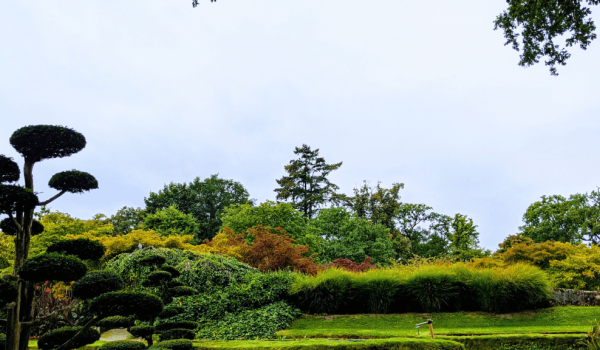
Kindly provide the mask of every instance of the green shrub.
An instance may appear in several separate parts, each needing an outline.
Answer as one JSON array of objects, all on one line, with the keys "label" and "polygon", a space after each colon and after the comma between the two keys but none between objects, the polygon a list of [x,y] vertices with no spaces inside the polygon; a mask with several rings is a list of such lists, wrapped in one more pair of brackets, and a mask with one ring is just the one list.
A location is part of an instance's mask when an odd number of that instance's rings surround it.
[{"label": "green shrub", "polygon": [[195,336],[195,332],[193,330],[178,328],[174,329],[172,329],[161,332],[159,337],[161,341],[173,340],[178,339],[188,339],[192,340]]},{"label": "green shrub", "polygon": [[292,286],[290,290],[290,294],[298,307],[305,312],[309,313],[320,314],[324,313],[328,314],[341,313],[347,310],[350,305],[350,300],[355,291],[353,281],[354,274],[344,270],[333,268],[320,273],[315,277],[309,277],[299,278]]},{"label": "green shrub", "polygon": [[103,257],[106,251],[106,247],[97,241],[81,238],[82,239],[66,240],[57,242],[48,247],[46,251],[48,253],[57,252],[66,255],[73,255],[83,260],[98,260]]},{"label": "green shrub", "polygon": [[447,311],[452,311],[457,303],[458,299],[458,282],[455,275],[446,268],[434,267],[417,270],[406,279],[406,289],[409,295],[409,299],[415,302],[416,311],[434,312]]},{"label": "green shrub", "polygon": [[276,332],[289,326],[301,313],[298,309],[282,301],[256,309],[243,311],[238,313],[229,313],[215,322],[209,322],[203,325],[198,331],[197,338],[205,339],[233,340],[242,338],[245,339],[253,339],[257,337],[264,338],[274,338]]},{"label": "green shrub", "polygon": [[128,331],[131,334],[135,337],[140,337],[146,339],[150,338],[155,332],[156,331],[154,326],[146,325],[141,325],[139,326],[134,326],[129,328]]},{"label": "green shrub", "polygon": [[166,258],[164,256],[156,255],[151,255],[149,256],[143,257],[143,258],[139,260],[139,264],[143,266],[155,266],[157,267],[164,264],[166,262]]},{"label": "green shrub", "polygon": [[[47,350],[54,349],[62,345],[75,336],[84,327],[63,327],[58,329],[47,332],[40,337],[38,341],[38,348],[42,350]],[[91,328],[87,328],[79,335],[71,345],[70,349],[76,349],[86,345],[91,344],[100,339],[100,335],[98,331]]]},{"label": "green shrub", "polygon": [[0,334],[0,350],[5,350],[6,336],[5,334],[1,333]]},{"label": "green shrub", "polygon": [[142,285],[146,287],[156,287],[161,285],[165,282],[171,279],[171,274],[168,272],[159,270],[157,271],[151,272],[146,278]]},{"label": "green shrub", "polygon": [[123,288],[123,281],[120,277],[113,273],[108,271],[97,271],[89,273],[74,283],[72,289],[73,297],[81,299],[91,299],[108,292],[117,291]]},{"label": "green shrub", "polygon": [[160,324],[156,326],[156,331],[158,332],[162,332],[173,329],[193,329],[191,330],[198,328],[198,324],[197,322],[189,321],[180,321],[176,322],[168,322]]},{"label": "green shrub", "polygon": [[26,260],[19,271],[19,276],[24,280],[32,282],[42,282],[48,280],[62,281],[66,282],[75,281],[83,277],[87,271],[86,265],[79,259],[73,256],[67,256],[57,253],[46,253]]},{"label": "green shrub", "polygon": [[171,274],[172,278],[176,278],[180,276],[181,273],[173,266],[169,265],[165,265],[161,267],[161,270],[168,272]]},{"label": "green shrub", "polygon": [[178,305],[170,305],[166,307],[165,307],[161,313],[160,312],[159,317],[163,319],[167,319],[175,317],[180,314],[184,312],[184,308]]},{"label": "green shrub", "polygon": [[97,322],[94,326],[107,330],[119,328],[127,328],[131,327],[135,325],[135,318],[130,316],[129,317],[121,316],[112,316],[103,319]]},{"label": "green shrub", "polygon": [[186,286],[178,286],[176,287],[170,288],[166,290],[164,299],[165,301],[169,301],[173,298],[184,296],[190,296],[196,294],[195,290],[193,288]]},{"label": "green shrub", "polygon": [[121,340],[119,341],[114,341],[108,342],[100,346],[99,350],[146,350],[146,345],[142,342],[131,340]]},{"label": "green shrub", "polygon": [[348,313],[360,313],[364,312],[382,314],[388,313],[393,311],[398,312],[405,311],[407,307],[405,302],[407,298],[401,298],[405,293],[405,277],[389,269],[379,269],[367,274],[360,274],[353,278],[353,283],[355,292],[352,303],[353,307],[347,307]]},{"label": "green shrub", "polygon": [[140,292],[110,292],[101,295],[92,300],[89,306],[89,311],[95,314],[103,317],[114,316],[131,316],[135,315],[139,320],[148,320],[153,318],[160,314],[163,308],[163,304],[160,298],[152,294]]},{"label": "green shrub", "polygon": [[182,270],[182,274],[178,279],[201,293],[210,292],[217,289],[228,286],[234,283],[238,283],[243,280],[244,276],[249,273],[257,270],[247,265],[240,262],[234,258],[222,255],[206,254],[200,254],[197,260]]},{"label": "green shrub", "polygon": [[156,344],[149,348],[149,349],[156,350],[162,349],[169,350],[193,350],[194,348],[193,344],[191,340],[183,339],[177,339],[179,340],[174,340],[162,341]]}]

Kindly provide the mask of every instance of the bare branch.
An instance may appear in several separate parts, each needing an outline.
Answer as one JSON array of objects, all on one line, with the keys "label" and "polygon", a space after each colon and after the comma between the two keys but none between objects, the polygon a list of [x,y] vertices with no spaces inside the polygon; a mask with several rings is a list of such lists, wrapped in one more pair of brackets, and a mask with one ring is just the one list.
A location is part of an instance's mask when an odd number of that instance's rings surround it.
[{"label": "bare branch", "polygon": [[55,200],[61,196],[68,191],[64,190],[63,190],[56,195],[49,199],[43,202],[41,202],[37,205],[40,206],[46,205],[48,204]]}]

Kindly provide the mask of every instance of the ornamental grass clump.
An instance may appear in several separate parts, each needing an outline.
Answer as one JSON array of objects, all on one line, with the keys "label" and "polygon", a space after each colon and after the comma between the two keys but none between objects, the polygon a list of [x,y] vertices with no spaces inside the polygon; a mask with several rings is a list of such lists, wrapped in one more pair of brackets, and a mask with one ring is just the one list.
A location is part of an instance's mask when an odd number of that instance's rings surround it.
[{"label": "ornamental grass clump", "polygon": [[447,267],[438,267],[434,266],[420,269],[416,271],[407,278],[405,286],[407,298],[415,303],[410,309],[411,311],[440,312],[455,311],[459,298],[459,281],[453,270]]},{"label": "ornamental grass clump", "polygon": [[[382,314],[393,312],[404,312],[408,307],[407,298],[402,298],[406,293],[406,275],[398,273],[398,271],[393,269],[380,269],[357,275],[352,279],[353,288],[355,292],[352,303],[358,312]],[[350,311],[350,307],[346,310]]]},{"label": "ornamental grass clump", "polygon": [[323,271],[314,277],[305,276],[298,279],[292,286],[289,292],[293,299],[300,309],[307,313],[320,314],[324,314],[346,313],[347,309],[351,307],[351,301],[355,292],[354,285],[354,281],[356,274],[339,268],[334,268]]}]

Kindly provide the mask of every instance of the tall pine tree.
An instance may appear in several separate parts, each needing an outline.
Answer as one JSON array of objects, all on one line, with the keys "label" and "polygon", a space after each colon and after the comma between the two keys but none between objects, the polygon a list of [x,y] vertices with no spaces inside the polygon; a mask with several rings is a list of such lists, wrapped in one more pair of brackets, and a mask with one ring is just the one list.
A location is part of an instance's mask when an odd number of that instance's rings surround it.
[{"label": "tall pine tree", "polygon": [[302,147],[296,147],[293,153],[300,156],[284,167],[288,175],[276,180],[280,187],[274,190],[277,194],[277,200],[290,201],[297,210],[301,211],[306,218],[310,219],[316,214],[320,207],[329,202],[336,202],[337,196],[335,191],[340,188],[329,181],[328,176],[331,172],[341,167],[342,162],[334,164],[327,164],[324,158],[319,157],[319,149],[312,150],[309,146],[303,143]]}]

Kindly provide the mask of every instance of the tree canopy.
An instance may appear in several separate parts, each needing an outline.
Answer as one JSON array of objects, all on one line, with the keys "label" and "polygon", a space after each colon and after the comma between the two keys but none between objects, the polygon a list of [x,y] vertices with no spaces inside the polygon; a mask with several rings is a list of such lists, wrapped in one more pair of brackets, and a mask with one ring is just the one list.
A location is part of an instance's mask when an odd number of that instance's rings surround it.
[{"label": "tree canopy", "polygon": [[318,209],[329,202],[337,202],[336,191],[340,188],[329,181],[328,176],[331,172],[341,167],[342,162],[331,164],[327,164],[324,158],[319,157],[319,149],[311,150],[310,146],[303,144],[302,147],[296,147],[293,154],[300,155],[298,159],[292,160],[285,167],[285,171],[289,174],[276,181],[280,187],[274,190],[277,194],[276,198],[279,200],[290,201],[296,209],[302,212],[306,218],[310,219],[317,213]]},{"label": "tree canopy", "polygon": [[507,0],[508,8],[495,19],[495,29],[502,29],[506,40],[505,45],[512,45],[513,49],[521,52],[519,65],[527,67],[539,62],[541,58],[546,58],[545,63],[549,68],[552,75],[558,75],[556,65],[566,65],[567,60],[571,55],[566,48],[562,48],[556,41],[566,34],[565,47],[579,45],[584,51],[597,36],[595,32],[596,27],[590,16],[592,11],[586,6],[598,5],[600,0],[546,0],[542,1],[530,0]]},{"label": "tree canopy", "polygon": [[241,183],[231,180],[220,179],[217,174],[203,180],[198,177],[189,183],[178,184],[170,183],[157,193],[151,192],[149,196],[145,198],[146,210],[149,213],[154,213],[160,209],[166,209],[174,204],[180,212],[192,215],[197,220],[199,228],[199,232],[197,236],[197,240],[211,239],[218,231],[221,224],[221,216],[224,209],[229,206],[235,204],[240,204],[251,203],[248,192]]}]

